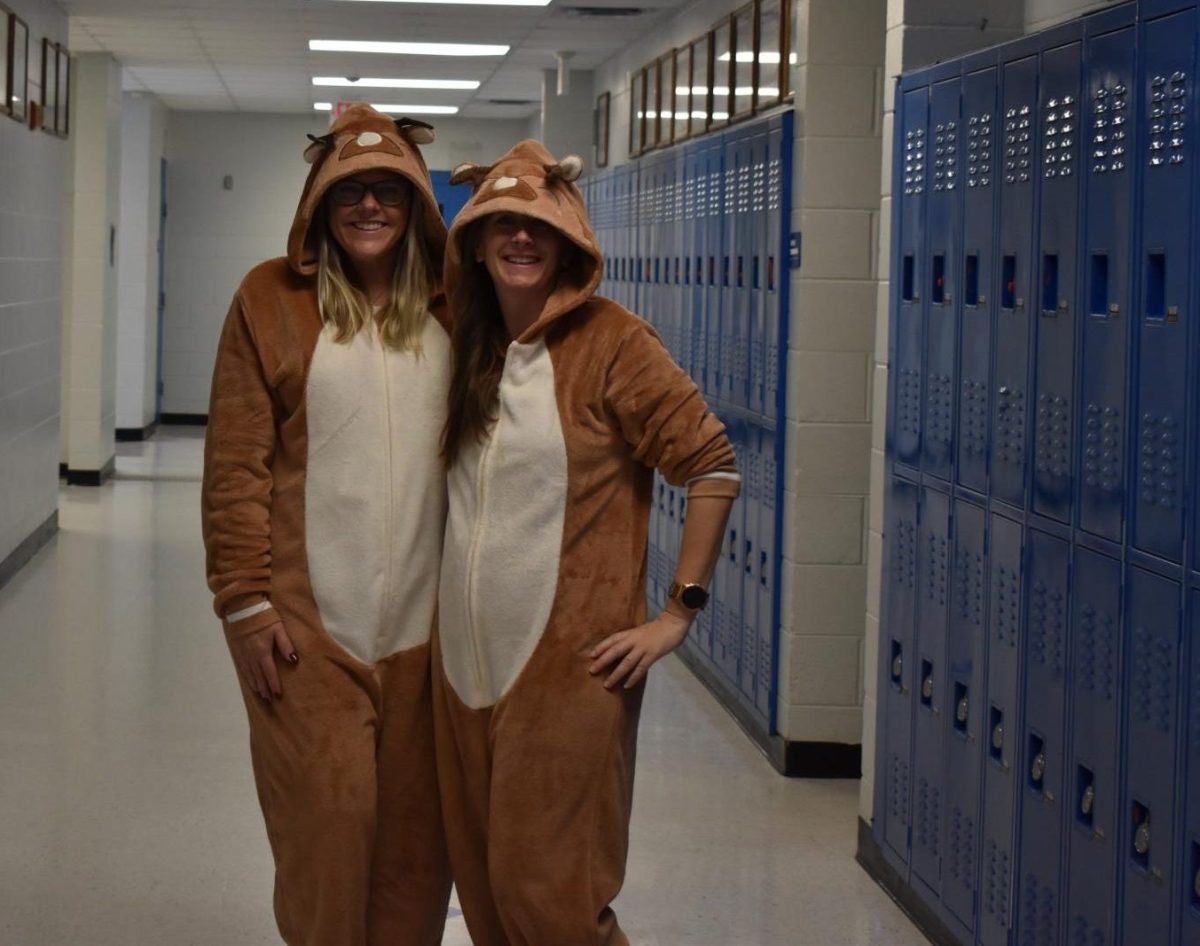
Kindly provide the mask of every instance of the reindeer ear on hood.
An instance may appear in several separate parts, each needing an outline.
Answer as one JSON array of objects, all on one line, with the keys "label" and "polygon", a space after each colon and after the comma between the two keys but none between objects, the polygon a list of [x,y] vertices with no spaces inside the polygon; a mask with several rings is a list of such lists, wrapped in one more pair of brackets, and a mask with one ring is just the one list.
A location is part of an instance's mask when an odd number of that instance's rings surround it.
[{"label": "reindeer ear on hood", "polygon": [[402,136],[412,143],[418,145],[431,144],[435,139],[434,126],[422,121],[407,117],[396,118],[395,123]]},{"label": "reindeer ear on hood", "polygon": [[467,162],[458,165],[453,169],[450,180],[451,185],[455,185],[470,182],[473,188],[477,188],[490,171],[492,166],[483,166]]},{"label": "reindeer ear on hood", "polygon": [[548,177],[560,179],[569,182],[577,181],[583,170],[583,159],[576,155],[567,155],[555,164],[543,165]]},{"label": "reindeer ear on hood", "polygon": [[314,164],[320,158],[322,154],[332,149],[334,136],[332,133],[321,136],[307,135],[310,140],[310,144],[305,149],[303,153],[304,160],[309,164]]}]

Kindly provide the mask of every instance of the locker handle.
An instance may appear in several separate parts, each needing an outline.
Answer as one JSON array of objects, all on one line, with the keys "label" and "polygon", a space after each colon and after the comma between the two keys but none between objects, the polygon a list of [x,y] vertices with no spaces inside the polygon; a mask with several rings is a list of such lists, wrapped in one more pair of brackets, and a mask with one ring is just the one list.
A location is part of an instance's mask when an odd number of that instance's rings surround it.
[{"label": "locker handle", "polygon": [[775,259],[774,255],[768,255],[767,262],[767,287],[769,292],[775,292]]},{"label": "locker handle", "polygon": [[964,281],[964,304],[969,307],[975,307],[981,304],[979,292],[979,255],[972,253],[965,256]]},{"label": "locker handle", "polygon": [[[1151,252],[1147,254],[1146,285],[1146,318],[1157,321],[1164,321],[1167,315],[1166,296],[1166,258],[1164,252]],[[1175,312],[1177,319],[1178,308],[1173,306]]]},{"label": "locker handle", "polygon": [[760,584],[765,589],[769,587],[768,568],[768,557],[766,551],[762,550],[760,553]]}]

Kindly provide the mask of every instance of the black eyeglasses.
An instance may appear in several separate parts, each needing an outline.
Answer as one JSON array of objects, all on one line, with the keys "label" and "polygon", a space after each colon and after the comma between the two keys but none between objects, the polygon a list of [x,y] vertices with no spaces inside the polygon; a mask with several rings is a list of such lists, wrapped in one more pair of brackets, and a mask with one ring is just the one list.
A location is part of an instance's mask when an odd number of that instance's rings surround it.
[{"label": "black eyeglasses", "polygon": [[410,194],[410,184],[401,178],[391,178],[369,184],[353,180],[344,180],[334,183],[329,190],[329,196],[333,203],[342,206],[353,206],[362,201],[368,191],[381,206],[397,206],[406,202]]}]

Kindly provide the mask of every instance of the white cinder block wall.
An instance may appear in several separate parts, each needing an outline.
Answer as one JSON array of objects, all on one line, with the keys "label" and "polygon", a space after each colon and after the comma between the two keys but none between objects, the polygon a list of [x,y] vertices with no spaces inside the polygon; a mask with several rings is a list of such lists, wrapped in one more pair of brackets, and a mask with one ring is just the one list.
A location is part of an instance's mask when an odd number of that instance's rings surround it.
[{"label": "white cinder block wall", "polygon": [[[58,489],[63,211],[63,184],[69,144],[0,115],[0,485],[0,563],[56,515]],[[29,24],[31,73],[39,72],[41,37],[66,42],[68,22],[60,7],[48,0],[27,0],[19,5],[20,14]]]},{"label": "white cinder block wall", "polygon": [[91,54],[77,56],[72,61],[71,166],[67,179],[68,200],[71,205],[68,240],[69,266],[63,308],[65,346],[63,400],[64,458],[71,473],[96,474],[111,468],[115,447],[117,296],[115,229],[119,220],[121,91],[119,66],[109,54]]},{"label": "white cinder block wall", "polygon": [[[167,127],[167,215],[165,243],[166,297],[163,331],[163,392],[161,409],[164,414],[207,414],[213,360],[220,329],[234,293],[245,273],[260,261],[285,254],[287,236],[308,169],[302,158],[307,133],[320,134],[328,127],[328,116],[170,112]],[[461,161],[490,162],[527,135],[527,120],[496,121],[434,119],[437,141],[422,149],[431,170],[448,170]],[[225,175],[232,177],[232,190],[223,189]]]},{"label": "white cinder block wall", "polygon": [[161,160],[164,155],[167,111],[158,99],[149,93],[128,92],[123,95],[121,126],[122,145],[118,269],[117,379],[116,428],[126,430],[144,429],[155,421],[158,329],[157,302],[159,289],[158,246],[160,231]]}]

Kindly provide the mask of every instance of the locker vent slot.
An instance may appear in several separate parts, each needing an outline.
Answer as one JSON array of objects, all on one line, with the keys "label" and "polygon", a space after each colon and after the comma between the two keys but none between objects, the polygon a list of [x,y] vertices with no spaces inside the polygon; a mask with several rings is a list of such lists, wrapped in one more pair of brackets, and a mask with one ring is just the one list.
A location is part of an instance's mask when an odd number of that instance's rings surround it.
[{"label": "locker vent slot", "polygon": [[1057,254],[1044,254],[1043,259],[1043,297],[1042,308],[1045,315],[1053,316],[1057,314],[1059,295],[1059,270]]},{"label": "locker vent slot", "polygon": [[1193,840],[1190,845],[1190,868],[1187,875],[1191,887],[1189,901],[1193,910],[1200,909],[1200,841]]},{"label": "locker vent slot", "polygon": [[903,257],[902,268],[902,301],[910,303],[914,301],[914,287],[915,261],[913,255],[907,254]]},{"label": "locker vent slot", "polygon": [[944,305],[946,300],[945,295],[945,255],[939,254],[932,258],[932,303],[936,305]]},{"label": "locker vent slot", "polygon": [[1092,316],[1099,318],[1107,318],[1109,314],[1109,270],[1107,253],[1096,253],[1091,255],[1090,278],[1090,312]]},{"label": "locker vent slot", "polygon": [[979,259],[978,254],[968,254],[965,261],[964,284],[964,304],[973,307],[979,305]]},{"label": "locker vent slot", "polygon": [[1016,287],[1016,255],[1004,255],[1002,269],[1002,293],[1001,308],[1008,310],[1015,309]]},{"label": "locker vent slot", "polygon": [[1146,294],[1147,318],[1162,320],[1166,315],[1165,290],[1165,253],[1159,252],[1150,252],[1147,259]]},{"label": "locker vent slot", "polygon": [[1091,830],[1094,826],[1095,784],[1094,772],[1081,764],[1077,768],[1076,781],[1076,801],[1075,814],[1077,822]]}]

